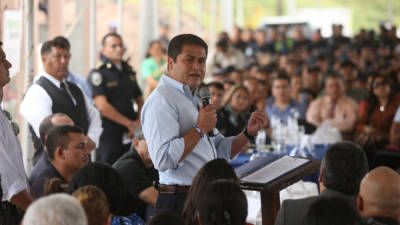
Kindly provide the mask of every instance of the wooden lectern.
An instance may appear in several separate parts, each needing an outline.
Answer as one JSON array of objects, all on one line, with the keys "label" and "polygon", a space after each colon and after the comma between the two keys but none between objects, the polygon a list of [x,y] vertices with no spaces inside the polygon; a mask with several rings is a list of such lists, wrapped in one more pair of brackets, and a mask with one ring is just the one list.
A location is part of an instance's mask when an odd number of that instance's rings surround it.
[{"label": "wooden lectern", "polygon": [[321,160],[315,159],[310,159],[310,162],[304,165],[299,167],[292,171],[276,179],[271,182],[263,184],[264,183],[258,183],[240,182],[242,189],[247,190],[259,191],[261,196],[262,223],[264,225],[273,225],[278,211],[280,207],[280,197],[279,192],[283,189],[298,181],[310,176],[316,172],[320,169]]}]

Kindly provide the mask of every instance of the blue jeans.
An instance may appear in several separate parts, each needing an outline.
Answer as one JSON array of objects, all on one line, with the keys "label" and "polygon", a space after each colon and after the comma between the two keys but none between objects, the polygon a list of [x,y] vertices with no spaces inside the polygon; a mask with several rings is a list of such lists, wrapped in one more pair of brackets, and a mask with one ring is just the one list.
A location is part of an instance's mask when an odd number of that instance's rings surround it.
[{"label": "blue jeans", "polygon": [[159,195],[156,204],[156,211],[168,210],[176,212],[179,215],[181,215],[186,198],[187,194],[188,193],[159,193]]}]

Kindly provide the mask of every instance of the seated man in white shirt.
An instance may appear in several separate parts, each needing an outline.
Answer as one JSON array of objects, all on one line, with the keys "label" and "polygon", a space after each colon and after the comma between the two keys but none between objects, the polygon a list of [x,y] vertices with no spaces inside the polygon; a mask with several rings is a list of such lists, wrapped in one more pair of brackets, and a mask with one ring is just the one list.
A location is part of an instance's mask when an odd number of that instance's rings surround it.
[{"label": "seated man in white shirt", "polygon": [[355,125],[358,119],[358,113],[359,107],[357,103],[349,97],[345,96],[344,91],[344,87],[343,80],[340,76],[336,75],[328,75],[325,79],[325,95],[311,102],[306,114],[306,121],[318,127],[322,125],[326,121],[333,127],[337,128],[341,133],[343,139],[348,140],[352,138]]},{"label": "seated man in white shirt", "polygon": [[40,137],[39,130],[40,122],[48,115],[56,113],[63,113],[67,115],[73,120],[74,124],[82,128],[88,137],[89,145],[94,147],[98,145],[99,139],[102,131],[100,115],[98,111],[83,93],[81,89],[73,83],[66,81],[66,77],[68,73],[68,68],[70,57],[69,46],[63,41],[59,39],[55,39],[44,42],[41,49],[41,57],[44,71],[40,78],[28,89],[20,106],[20,113],[27,121],[32,128],[34,135],[38,138]]},{"label": "seated man in white shirt", "polygon": [[[17,129],[16,124],[12,122],[8,112],[0,110],[0,195],[1,199],[0,210],[0,224],[6,224],[13,225],[19,224],[22,217],[18,212],[16,208],[17,207],[25,211],[32,202],[33,201],[23,165],[22,152],[17,136]],[[2,43],[0,41],[0,104],[3,97],[3,88],[10,80],[8,68],[11,68],[11,64],[6,58],[5,54],[1,47]]]}]

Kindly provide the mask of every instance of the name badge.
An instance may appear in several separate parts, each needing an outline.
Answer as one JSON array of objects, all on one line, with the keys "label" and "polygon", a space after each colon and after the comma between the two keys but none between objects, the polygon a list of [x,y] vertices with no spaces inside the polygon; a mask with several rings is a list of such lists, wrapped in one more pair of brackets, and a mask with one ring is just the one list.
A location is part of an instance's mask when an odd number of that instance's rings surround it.
[{"label": "name badge", "polygon": [[118,84],[118,82],[116,81],[111,81],[113,82],[109,82],[105,85],[110,88],[113,87],[117,86]]}]

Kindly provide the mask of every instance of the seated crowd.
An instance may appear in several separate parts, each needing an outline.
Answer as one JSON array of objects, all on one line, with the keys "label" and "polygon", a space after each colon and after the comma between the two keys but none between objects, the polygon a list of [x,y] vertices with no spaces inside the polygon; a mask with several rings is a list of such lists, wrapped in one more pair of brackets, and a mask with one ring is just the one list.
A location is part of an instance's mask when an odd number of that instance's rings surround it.
[{"label": "seated crowd", "polygon": [[[397,62],[400,58],[400,41],[389,32],[383,33],[379,38],[362,31],[352,39],[342,36],[340,25],[333,25],[333,37],[324,40],[318,30],[313,35],[312,40],[305,39],[299,26],[290,32],[284,26],[270,29],[245,30],[235,27],[231,37],[225,32],[219,33],[215,52],[210,53],[207,63],[207,71],[210,75],[210,82],[202,84],[211,90],[210,100],[217,110],[216,129],[225,136],[234,136],[246,130],[249,119],[254,111],[263,111],[268,119],[264,128],[270,137],[274,131],[276,123],[288,125],[290,118],[315,129],[326,123],[338,130],[345,140],[331,145],[326,152],[321,163],[319,179],[320,195],[301,199],[284,200],[275,220],[276,225],[291,224],[400,224],[400,175],[395,169],[374,165],[375,152],[388,146],[400,147],[400,66]],[[159,200],[159,173],[154,167],[147,145],[153,140],[145,140],[136,114],[130,119],[117,110],[124,104],[114,103],[122,93],[108,95],[118,83],[108,80],[98,71],[115,69],[117,71],[128,70],[134,74],[128,79],[136,89],[134,71],[124,62],[114,66],[113,56],[107,52],[108,41],[123,40],[118,34],[110,34],[103,39],[102,56],[105,60],[102,66],[93,70],[88,80],[88,85],[93,92],[93,102],[82,94],[79,87],[71,82],[56,81],[58,72],[52,70],[51,65],[45,66],[45,72],[29,92],[48,93],[46,99],[55,103],[46,106],[53,109],[37,117],[26,106],[23,114],[32,118],[31,130],[36,139],[35,148],[41,151],[37,156],[26,190],[31,187],[32,196],[39,199],[25,204],[24,213],[17,209],[23,225],[74,225],[162,224],[195,225],[245,225],[248,212],[248,203],[234,170],[227,160],[219,158],[209,161],[201,167],[184,196],[186,200],[180,214],[156,210]],[[148,56],[141,66],[142,77],[146,84],[146,98],[157,87],[161,74],[166,72],[165,47],[161,41],[152,41],[149,46]],[[53,50],[62,52],[68,60],[70,44],[59,37],[48,42],[42,52],[42,62],[47,65]],[[101,159],[91,162],[91,151],[103,144],[103,148],[112,146],[115,140],[123,143],[124,150],[108,158],[113,153],[103,150]],[[141,90],[137,90],[124,100],[137,101],[140,115]],[[58,98],[68,99],[66,105],[76,108],[76,112],[57,110],[64,107]],[[0,193],[3,199],[15,203],[5,193],[10,192],[2,182]],[[51,85],[56,86],[66,91],[53,90]],[[114,140],[105,140],[105,133]],[[1,169],[0,181],[5,178]],[[120,127],[123,132],[114,134]],[[89,118],[81,118],[84,113]]]}]

